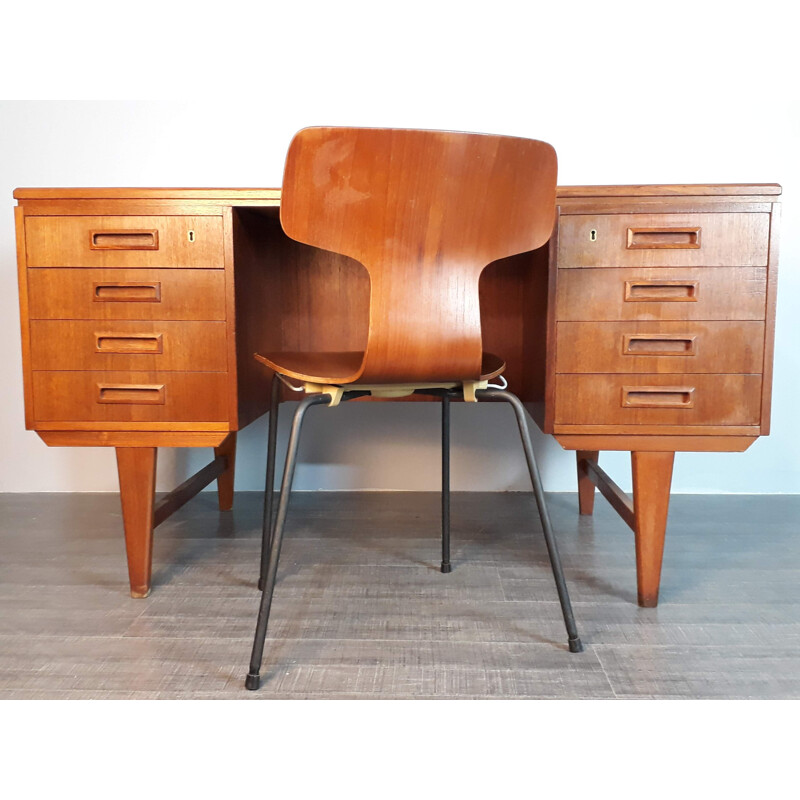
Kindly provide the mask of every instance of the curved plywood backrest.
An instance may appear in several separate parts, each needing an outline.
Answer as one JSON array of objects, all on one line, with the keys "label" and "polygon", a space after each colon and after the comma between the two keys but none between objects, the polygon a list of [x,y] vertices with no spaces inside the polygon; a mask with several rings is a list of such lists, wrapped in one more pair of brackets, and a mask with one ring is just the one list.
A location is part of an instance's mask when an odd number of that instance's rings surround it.
[{"label": "curved plywood backrest", "polygon": [[372,382],[470,380],[479,377],[482,354],[478,286],[481,270],[492,261],[539,247],[549,239],[554,225],[557,162],[554,148],[543,142],[513,137],[447,132],[385,129],[308,128],[295,135],[288,152],[281,199],[281,223],[287,235],[300,242],[349,256],[363,264],[370,274],[371,290],[368,344],[358,379]]}]

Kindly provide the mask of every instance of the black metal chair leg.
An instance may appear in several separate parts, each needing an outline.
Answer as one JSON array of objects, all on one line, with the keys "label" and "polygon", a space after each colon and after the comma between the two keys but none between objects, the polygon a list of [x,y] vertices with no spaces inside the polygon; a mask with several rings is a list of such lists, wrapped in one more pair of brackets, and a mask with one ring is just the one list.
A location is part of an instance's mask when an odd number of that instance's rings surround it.
[{"label": "black metal chair leg", "polygon": [[263,657],[263,653],[283,534],[295,468],[300,432],[305,413],[310,406],[330,402],[329,395],[312,395],[304,398],[299,404],[295,412],[289,439],[286,459],[278,506],[278,510],[270,545],[268,566],[261,600],[251,658],[249,673],[246,678],[245,687],[250,690],[258,690],[260,683],[260,669]]},{"label": "black metal chair leg", "polygon": [[569,651],[576,653],[584,650],[578,634],[565,579],[545,500],[538,468],[536,464],[523,404],[515,395],[507,391],[498,389],[486,389],[475,393],[480,398],[503,400],[510,403],[515,411],[534,493],[542,524],[545,539],[568,636]]},{"label": "black metal chair leg", "polygon": [[441,573],[449,573],[453,570],[450,561],[450,397],[445,393],[442,397],[442,488],[441,492],[442,514],[442,552]]},{"label": "black metal chair leg", "polygon": [[273,377],[271,391],[271,400],[269,413],[268,428],[267,465],[266,471],[265,494],[262,527],[262,543],[260,569],[258,586],[259,590],[263,590],[265,581],[272,538],[273,523],[272,516],[273,507],[278,413],[280,400],[281,382],[276,372]]}]

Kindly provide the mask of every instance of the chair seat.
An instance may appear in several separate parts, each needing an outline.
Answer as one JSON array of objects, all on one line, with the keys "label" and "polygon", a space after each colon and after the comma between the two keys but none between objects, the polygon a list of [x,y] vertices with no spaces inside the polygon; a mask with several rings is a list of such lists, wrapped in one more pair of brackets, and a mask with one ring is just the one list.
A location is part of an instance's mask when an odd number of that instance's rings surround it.
[{"label": "chair seat", "polygon": [[[257,360],[282,375],[304,382],[338,385],[353,383],[364,359],[364,353],[360,351],[352,351],[340,352],[285,352],[261,354],[254,354]],[[484,351],[482,358],[481,373],[479,380],[490,380],[501,374],[506,366],[505,361],[493,354]],[[442,376],[441,381],[450,380],[450,376]]]}]

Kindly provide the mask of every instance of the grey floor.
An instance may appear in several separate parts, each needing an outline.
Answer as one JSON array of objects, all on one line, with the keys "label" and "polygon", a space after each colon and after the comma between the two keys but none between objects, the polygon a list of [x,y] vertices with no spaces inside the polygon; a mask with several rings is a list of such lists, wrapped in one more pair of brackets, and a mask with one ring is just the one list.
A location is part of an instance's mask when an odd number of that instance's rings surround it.
[{"label": "grey floor", "polygon": [[636,607],[633,536],[599,496],[594,518],[579,518],[575,495],[548,495],[585,652],[569,654],[532,496],[524,494],[457,494],[453,496],[453,574],[438,572],[438,493],[299,493],[293,499],[267,642],[262,689],[254,694],[243,689],[259,596],[255,587],[259,548],[260,495],[238,493],[233,513],[219,514],[213,495],[203,494],[156,530],[153,594],[143,601],[128,597],[119,505],[116,495],[0,495],[0,698],[799,698],[800,690],[800,496],[676,496],[672,499],[659,609]]}]

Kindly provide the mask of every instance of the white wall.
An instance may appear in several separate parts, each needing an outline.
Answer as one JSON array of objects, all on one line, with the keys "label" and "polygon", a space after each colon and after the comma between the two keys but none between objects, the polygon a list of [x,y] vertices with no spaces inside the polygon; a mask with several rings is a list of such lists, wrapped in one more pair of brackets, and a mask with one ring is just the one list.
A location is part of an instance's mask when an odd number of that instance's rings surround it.
[{"label": "white wall", "polygon": [[[550,141],[559,152],[560,184],[780,182],[784,190],[772,435],[742,454],[682,454],[676,459],[675,492],[800,492],[800,462],[795,403],[800,396],[798,230],[800,116],[798,109],[796,46],[790,39],[789,4],[564,2],[561,10],[514,2],[462,3],[305,3],[242,13],[209,5],[209,13],[144,2],[115,21],[108,14],[80,16],[76,4],[51,10],[46,30],[29,18],[5,27],[0,49],[4,98],[41,98],[0,104],[0,224],[0,356],[5,382],[0,399],[0,491],[114,491],[117,487],[113,450],[48,448],[24,427],[11,190],[19,186],[167,186],[270,187],[279,185],[286,146],[296,130],[311,123],[442,128],[529,136]],[[438,409],[431,405],[378,404],[310,414],[297,488],[435,489],[438,485]],[[510,410],[490,405],[454,408],[454,489],[525,489],[523,466]],[[263,478],[265,425],[263,419],[241,434],[236,488],[260,489]],[[574,456],[537,432],[536,442],[548,490],[574,491]],[[202,463],[209,451],[160,451],[159,489],[168,489]],[[627,457],[608,453],[602,461],[623,486],[629,485]],[[93,97],[133,97],[137,100],[84,101]]]}]

